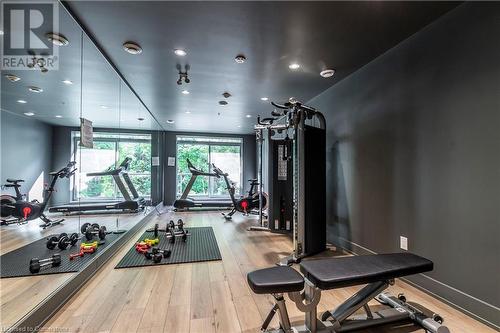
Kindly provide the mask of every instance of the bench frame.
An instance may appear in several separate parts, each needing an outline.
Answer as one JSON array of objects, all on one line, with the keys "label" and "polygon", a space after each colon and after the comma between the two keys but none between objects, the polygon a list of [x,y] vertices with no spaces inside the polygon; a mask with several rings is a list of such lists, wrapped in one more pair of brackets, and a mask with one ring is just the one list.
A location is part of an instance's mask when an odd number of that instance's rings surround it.
[{"label": "bench frame", "polygon": [[[423,327],[426,331],[434,333],[449,333],[448,327],[442,325],[442,319],[436,315],[431,319],[416,308],[406,303],[403,297],[396,298],[383,290],[394,284],[394,279],[378,281],[368,284],[333,310],[324,312],[320,320],[317,319],[317,306],[321,297],[322,290],[317,287],[305,277],[304,291],[288,293],[289,297],[297,306],[300,311],[305,313],[305,321],[304,325],[296,327],[291,326],[283,294],[271,294],[275,299],[275,304],[261,327],[261,332],[286,333],[331,333],[346,332],[386,324],[398,322],[413,322]],[[277,311],[279,315],[280,330],[267,331],[268,326]],[[373,299],[389,307],[373,312],[367,303]],[[362,315],[352,315],[361,308],[366,312]]]}]

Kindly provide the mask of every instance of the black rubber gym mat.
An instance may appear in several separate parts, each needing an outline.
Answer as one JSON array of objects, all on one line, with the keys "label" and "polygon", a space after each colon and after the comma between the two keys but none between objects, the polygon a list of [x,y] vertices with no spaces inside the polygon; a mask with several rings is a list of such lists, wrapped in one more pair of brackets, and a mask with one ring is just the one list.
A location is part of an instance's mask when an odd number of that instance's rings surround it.
[{"label": "black rubber gym mat", "polygon": [[[107,246],[124,234],[107,234],[105,243],[99,246],[97,250],[94,254],[86,254],[82,257],[78,257],[69,261],[69,255],[79,252],[81,240],[77,242],[74,246],[69,247],[65,250],[61,250],[57,248],[51,250],[46,247],[47,237],[29,244],[0,256],[1,278],[7,278],[40,275],[57,274],[62,273],[77,272],[82,267],[89,262],[100,252]],[[38,273],[32,274],[29,270],[30,260],[33,258],[46,259],[57,253],[61,254],[61,262],[60,266],[54,267],[44,267]],[[59,235],[50,235],[54,237]]]},{"label": "black rubber gym mat", "polygon": [[[159,244],[154,246],[163,249],[168,249],[172,251],[170,258],[165,258],[159,263],[155,263],[151,260],[146,259],[144,255],[137,252],[134,245],[121,260],[115,268],[123,268],[147,266],[184,263],[219,260],[222,259],[212,227],[194,227],[185,229],[192,235],[188,236],[186,243],[179,239],[173,244],[170,243],[164,232],[159,232]],[[137,241],[141,241],[147,238],[153,238],[153,232],[145,232]]]}]

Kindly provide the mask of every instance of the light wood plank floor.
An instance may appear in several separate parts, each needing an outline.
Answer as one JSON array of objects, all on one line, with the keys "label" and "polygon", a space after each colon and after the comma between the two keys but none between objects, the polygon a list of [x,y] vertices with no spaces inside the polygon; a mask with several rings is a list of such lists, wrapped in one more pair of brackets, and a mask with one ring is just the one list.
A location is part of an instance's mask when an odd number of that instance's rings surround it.
[{"label": "light wood plank floor", "polygon": [[[47,297],[76,273],[63,273],[65,274],[46,275],[1,279],[0,282],[0,322],[3,329],[11,326]],[[102,215],[93,215],[65,217],[66,220],[61,224],[45,229],[40,228],[41,221],[37,219],[29,222],[23,225],[0,226],[0,254],[6,253],[45,237],[54,234],[79,232],[79,225],[87,222],[92,223],[98,223],[106,226],[109,231],[116,230],[117,218],[119,229],[128,229],[138,222],[144,217],[143,213],[136,214]],[[66,250],[72,252],[76,252],[73,250]]]},{"label": "light wood plank floor", "polygon": [[[113,269],[129,248],[125,247],[109,262],[46,324],[45,329],[65,329],[71,332],[193,332],[258,332],[261,324],[273,304],[270,296],[253,294],[247,285],[246,273],[255,269],[274,265],[280,257],[290,254],[292,246],[291,240],[285,236],[259,232],[247,232],[247,226],[257,223],[255,219],[249,220],[237,214],[232,222],[227,222],[216,212],[189,212],[185,213],[167,213],[155,219],[164,225],[169,219],[181,217],[190,226],[213,226],[222,256],[222,261],[123,269]],[[435,311],[443,316],[448,326],[453,333],[496,332],[489,328],[401,281],[397,281],[396,285],[390,288],[393,293],[404,292],[409,299]],[[319,311],[333,308],[355,292],[358,288],[346,288],[322,293]],[[365,332],[423,332],[423,330],[411,325],[373,329]],[[295,322],[302,322],[303,316],[291,302],[287,302],[291,318]]]}]

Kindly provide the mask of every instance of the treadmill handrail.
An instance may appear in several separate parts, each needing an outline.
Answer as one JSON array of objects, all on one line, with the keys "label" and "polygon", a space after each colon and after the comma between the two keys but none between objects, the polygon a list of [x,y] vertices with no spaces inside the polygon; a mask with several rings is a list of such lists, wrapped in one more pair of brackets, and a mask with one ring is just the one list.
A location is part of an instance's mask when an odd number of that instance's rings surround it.
[{"label": "treadmill handrail", "polygon": [[189,159],[186,159],[188,166],[188,168],[191,173],[191,174],[196,175],[204,176],[215,177],[219,178],[219,175],[216,173],[204,172],[198,169],[191,163]]},{"label": "treadmill handrail", "polygon": [[126,157],[120,165],[115,169],[108,170],[101,172],[97,172],[87,173],[86,176],[110,176],[117,175],[123,172],[124,171],[128,170],[130,163],[131,159],[130,157]]}]

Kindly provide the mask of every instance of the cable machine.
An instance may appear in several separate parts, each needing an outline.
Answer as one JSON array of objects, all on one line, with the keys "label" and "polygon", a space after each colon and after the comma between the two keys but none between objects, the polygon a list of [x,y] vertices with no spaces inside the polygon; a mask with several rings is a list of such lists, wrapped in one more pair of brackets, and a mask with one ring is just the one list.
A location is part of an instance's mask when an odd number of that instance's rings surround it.
[{"label": "cable machine", "polygon": [[285,104],[270,103],[276,108],[270,118],[258,118],[255,128],[258,145],[258,166],[259,192],[269,192],[268,219],[264,219],[263,212],[259,216],[260,226],[251,228],[251,230],[264,230],[283,233],[292,233],[294,250],[290,256],[283,259],[279,264],[286,265],[299,261],[303,257],[326,250],[326,148],[325,119],[322,113],[311,107],[305,105],[291,97]]}]

